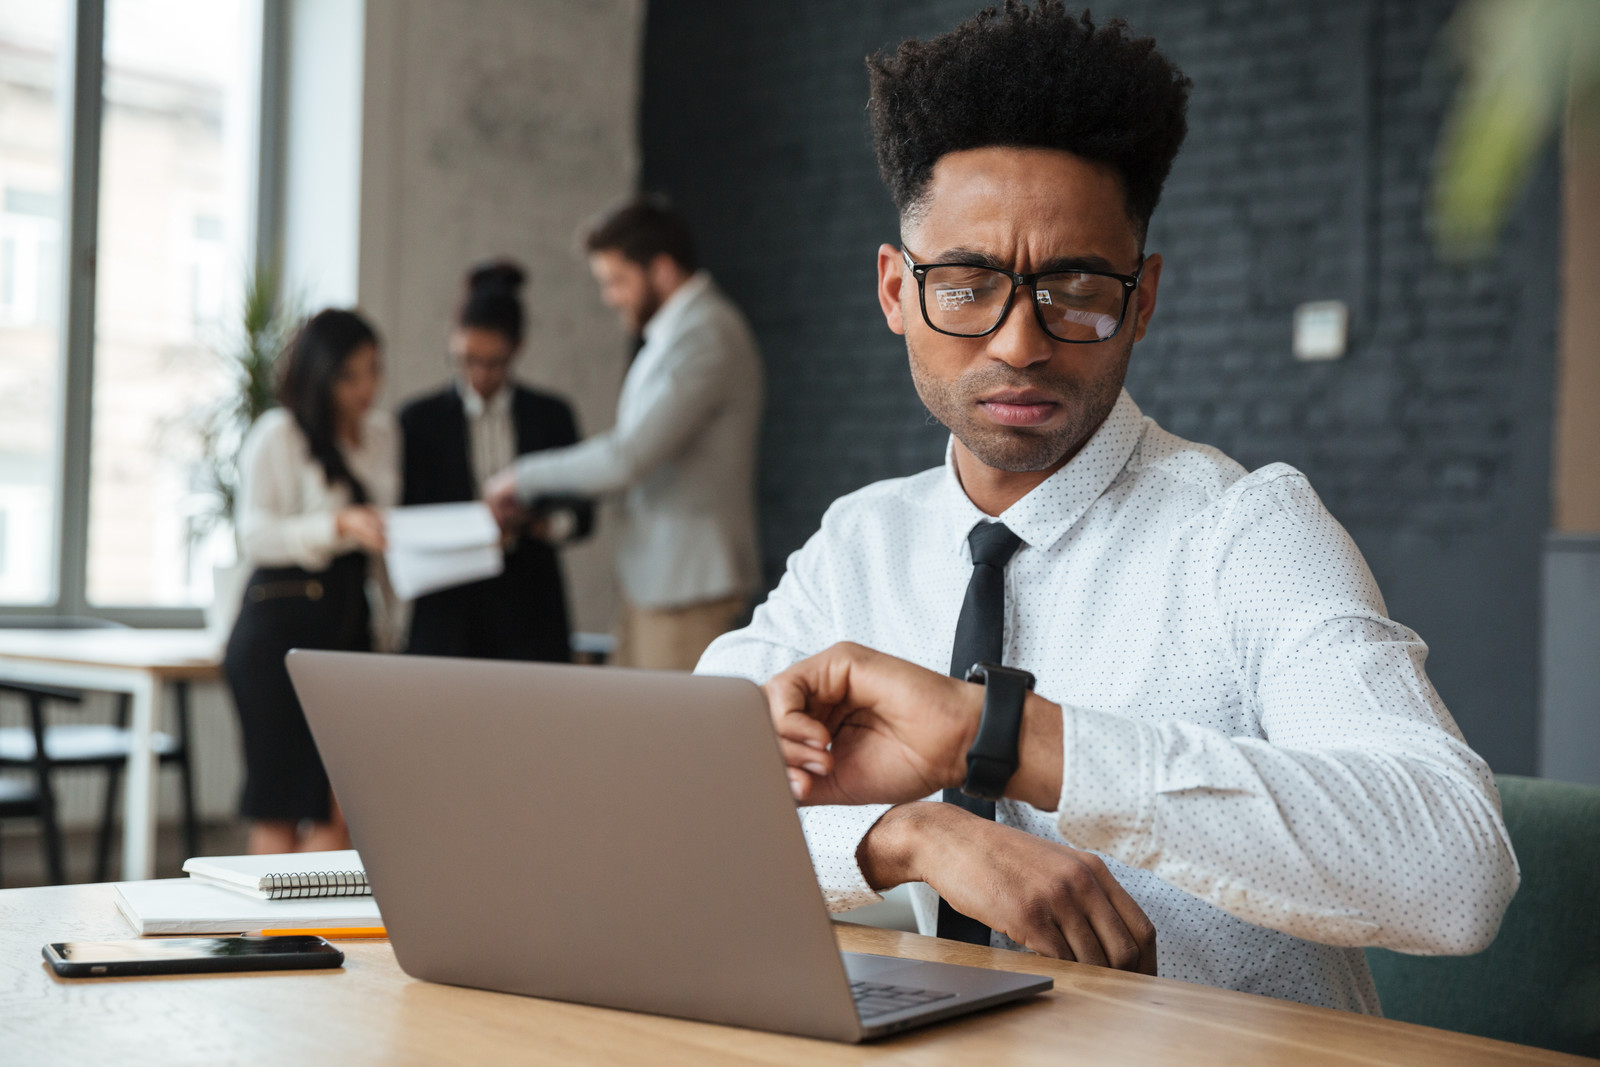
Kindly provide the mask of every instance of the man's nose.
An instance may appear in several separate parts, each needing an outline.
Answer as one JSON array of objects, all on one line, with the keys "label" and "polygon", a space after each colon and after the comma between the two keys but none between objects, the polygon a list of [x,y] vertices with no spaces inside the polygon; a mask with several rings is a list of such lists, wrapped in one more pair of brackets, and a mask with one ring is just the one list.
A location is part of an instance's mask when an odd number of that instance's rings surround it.
[{"label": "man's nose", "polygon": [[1032,304],[1035,298],[1031,289],[1019,285],[1000,325],[987,339],[986,353],[992,358],[1000,360],[1015,368],[1020,368],[1050,360],[1056,343],[1041,327]]}]

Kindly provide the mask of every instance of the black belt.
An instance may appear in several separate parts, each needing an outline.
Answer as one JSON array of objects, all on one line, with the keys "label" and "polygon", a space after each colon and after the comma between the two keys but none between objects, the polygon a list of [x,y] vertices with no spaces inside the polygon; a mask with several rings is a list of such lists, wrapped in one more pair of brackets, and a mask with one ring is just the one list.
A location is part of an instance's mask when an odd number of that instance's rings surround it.
[{"label": "black belt", "polygon": [[251,602],[260,603],[269,600],[292,597],[318,601],[323,597],[325,590],[322,582],[317,579],[289,579],[263,582],[251,585],[247,591],[247,597]]}]

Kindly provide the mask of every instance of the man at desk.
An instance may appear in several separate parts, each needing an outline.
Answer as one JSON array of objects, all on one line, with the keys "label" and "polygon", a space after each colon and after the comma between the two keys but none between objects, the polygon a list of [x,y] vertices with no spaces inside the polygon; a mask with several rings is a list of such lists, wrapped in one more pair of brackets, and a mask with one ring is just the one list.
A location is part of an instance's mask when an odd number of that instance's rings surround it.
[{"label": "man at desk", "polygon": [[754,339],[741,313],[698,265],[688,226],[676,211],[658,198],[646,197],[626,204],[598,222],[584,238],[590,264],[603,298],[644,341],[623,382],[614,428],[579,444],[523,456],[485,485],[485,498],[504,521],[541,496],[624,493],[618,569],[624,602],[617,661],[623,666],[690,670],[711,640],[736,625],[759,581],[753,498],[757,430],[762,406],[762,370]]},{"label": "man at desk", "polygon": [[1427,647],[1387,612],[1362,556],[1298,471],[1278,463],[1250,473],[1212,448],[1177,439],[1143,416],[1122,385],[1130,356],[1153,317],[1163,260],[1144,248],[1148,220],[1184,134],[1189,79],[1116,19],[1098,26],[1044,0],[980,15],[942,36],[872,58],[870,108],[881,172],[900,211],[900,243],[877,250],[878,296],[890,330],[905,336],[915,388],[952,437],[943,467],[867,487],[836,502],[748,627],[714,642],[697,669],[764,681],[785,747],[816,871],[830,908],[846,911],[910,882],[922,932],[1154,973],[1177,978],[1355,1011],[1380,1010],[1360,945],[1420,953],[1474,953],[1489,944],[1519,880],[1488,767],[1464,742],[1422,669]]}]

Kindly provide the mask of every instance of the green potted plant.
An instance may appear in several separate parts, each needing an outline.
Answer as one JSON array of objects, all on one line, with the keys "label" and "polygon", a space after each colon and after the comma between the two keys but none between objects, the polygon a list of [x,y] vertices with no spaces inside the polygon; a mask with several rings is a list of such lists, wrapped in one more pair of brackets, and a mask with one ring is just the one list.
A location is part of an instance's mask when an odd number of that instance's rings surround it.
[{"label": "green potted plant", "polygon": [[[286,305],[276,270],[259,268],[247,274],[238,316],[230,337],[217,351],[229,385],[215,403],[200,413],[198,430],[202,454],[201,489],[208,503],[192,529],[197,540],[224,526],[231,532],[240,485],[239,455],[249,430],[263,413],[275,406],[276,364],[294,324],[294,315]],[[222,638],[232,626],[247,575],[235,537],[230,537],[233,558],[213,564],[213,597],[206,611],[208,629]]]}]

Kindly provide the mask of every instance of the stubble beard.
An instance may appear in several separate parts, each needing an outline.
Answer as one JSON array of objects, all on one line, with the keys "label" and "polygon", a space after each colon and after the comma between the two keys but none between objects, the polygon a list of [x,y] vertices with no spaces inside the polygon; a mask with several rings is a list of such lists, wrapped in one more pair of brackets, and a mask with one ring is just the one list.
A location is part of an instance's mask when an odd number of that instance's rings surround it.
[{"label": "stubble beard", "polygon": [[665,301],[652,285],[647,284],[640,303],[631,310],[632,322],[628,324],[633,333],[642,335],[644,328],[656,315]]},{"label": "stubble beard", "polygon": [[[927,410],[981,462],[994,469],[1015,473],[1046,471],[1080,449],[1103,423],[1119,398],[1131,350],[1131,340],[1121,341],[1114,357],[1108,352],[1104,371],[1086,383],[1043,368],[1018,369],[993,360],[950,381],[933,376],[918,355],[915,341],[906,338],[914,387]],[[1005,427],[982,420],[976,400],[999,389],[1038,389],[1060,402],[1066,418],[1049,428]]]}]

